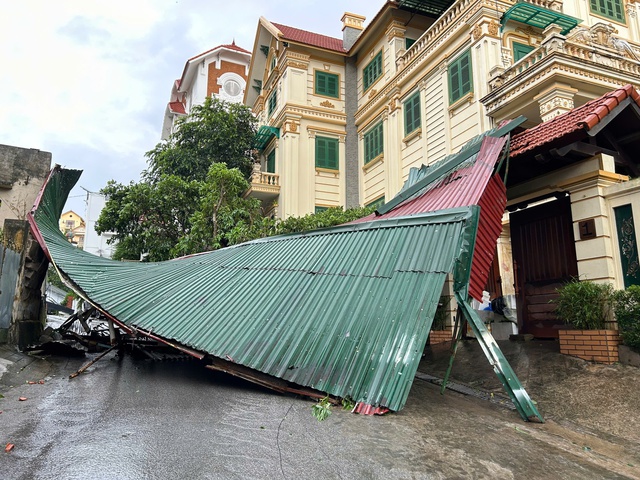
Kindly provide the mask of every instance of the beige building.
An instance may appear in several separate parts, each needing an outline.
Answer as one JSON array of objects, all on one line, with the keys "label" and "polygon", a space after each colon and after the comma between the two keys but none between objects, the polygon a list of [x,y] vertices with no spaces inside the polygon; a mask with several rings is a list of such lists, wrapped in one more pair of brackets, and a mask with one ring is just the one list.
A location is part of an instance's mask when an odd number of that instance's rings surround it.
[{"label": "beige building", "polygon": [[84,246],[84,241],[86,230],[85,220],[73,211],[69,210],[62,214],[59,220],[59,227],[67,239],[73,244],[82,249]]},{"label": "beige building", "polygon": [[10,219],[25,220],[28,213],[32,208],[40,190],[49,173],[51,165],[51,153],[38,150],[5,145],[0,145],[0,229],[4,224],[5,220]]},{"label": "beige building", "polygon": [[[624,286],[613,208],[639,203],[627,179],[639,175],[638,161],[631,157],[638,138],[637,129],[623,134],[625,122],[637,125],[635,98],[628,89],[621,93],[626,103],[612,112],[600,110],[611,104],[608,100],[587,104],[625,85],[640,85],[640,27],[637,3],[620,0],[537,0],[526,2],[469,0],[447,1],[387,0],[365,29],[363,16],[347,13],[342,18],[342,40],[259,19],[245,99],[259,119],[260,164],[256,164],[249,194],[259,198],[278,218],[306,214],[328,207],[378,204],[393,198],[411,176],[412,169],[431,164],[458,150],[472,138],[508,119],[525,116],[521,136],[539,147],[521,148],[511,159],[511,171],[500,171],[507,188],[508,203],[495,266],[493,295],[517,296],[522,317],[531,324],[548,317],[548,297],[543,305],[531,306],[573,275]],[[568,267],[538,277],[530,257],[535,247],[546,248],[554,244],[568,245],[575,258]],[[602,120],[582,136],[569,132],[553,137],[582,105],[592,105],[594,111],[582,112]],[[530,229],[540,221],[550,233],[546,242],[536,246]],[[566,114],[538,139],[534,127]],[[561,240],[552,222],[561,224],[569,236]],[[580,236],[583,228],[593,229],[593,237]],[[565,250],[557,250],[558,258],[566,258]],[[547,325],[537,333],[548,335]]]}]

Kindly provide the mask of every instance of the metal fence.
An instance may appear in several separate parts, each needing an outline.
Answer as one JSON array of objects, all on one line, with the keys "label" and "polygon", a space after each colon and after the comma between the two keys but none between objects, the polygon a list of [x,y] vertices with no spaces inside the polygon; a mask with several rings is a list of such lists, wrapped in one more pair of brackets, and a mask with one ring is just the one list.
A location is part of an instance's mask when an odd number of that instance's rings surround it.
[{"label": "metal fence", "polygon": [[10,324],[15,291],[20,264],[20,254],[0,244],[0,329],[8,329]]}]

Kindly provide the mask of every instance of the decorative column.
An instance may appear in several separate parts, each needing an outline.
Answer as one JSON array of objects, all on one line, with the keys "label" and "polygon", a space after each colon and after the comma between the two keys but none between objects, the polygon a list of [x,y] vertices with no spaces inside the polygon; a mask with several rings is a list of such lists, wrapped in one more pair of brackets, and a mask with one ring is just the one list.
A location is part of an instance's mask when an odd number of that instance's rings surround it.
[{"label": "decorative column", "polygon": [[614,159],[607,155],[601,154],[591,159],[598,162],[596,169],[591,172],[558,184],[560,188],[570,192],[571,205],[578,272],[580,279],[591,280],[601,283],[614,283],[616,276],[616,268],[614,260],[611,226],[608,206],[605,200],[605,191],[608,186],[627,180],[626,176],[614,173]]},{"label": "decorative column", "polygon": [[637,14],[638,4],[638,0],[627,0],[625,8],[625,12],[627,19],[627,23],[629,27],[629,39],[634,42],[640,42],[640,28],[639,19]]},{"label": "decorative column", "polygon": [[568,112],[574,108],[574,97],[578,90],[564,84],[556,83],[554,85],[533,98],[539,103],[541,120],[545,122],[561,114]]}]

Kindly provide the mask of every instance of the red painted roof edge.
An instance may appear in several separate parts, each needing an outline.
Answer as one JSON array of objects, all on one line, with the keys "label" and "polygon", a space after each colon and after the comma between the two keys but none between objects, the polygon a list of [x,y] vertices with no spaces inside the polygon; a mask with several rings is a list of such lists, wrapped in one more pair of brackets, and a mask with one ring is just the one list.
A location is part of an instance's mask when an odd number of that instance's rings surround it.
[{"label": "red painted roof edge", "polygon": [[187,60],[187,63],[193,60],[210,53],[219,49],[224,48],[236,51],[247,54],[251,54],[252,53],[236,45],[235,40],[230,44],[225,44],[219,45],[213,48],[192,57]]}]

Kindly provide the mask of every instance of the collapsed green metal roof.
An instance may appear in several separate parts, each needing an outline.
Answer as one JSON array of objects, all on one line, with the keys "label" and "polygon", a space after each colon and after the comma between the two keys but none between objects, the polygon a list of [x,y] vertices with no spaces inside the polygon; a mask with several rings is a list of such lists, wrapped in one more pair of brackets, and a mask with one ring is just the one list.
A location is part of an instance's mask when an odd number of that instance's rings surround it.
[{"label": "collapsed green metal roof", "polygon": [[146,331],[216,357],[231,361],[285,380],[370,405],[398,410],[403,407],[422,353],[447,273],[454,272],[463,283],[468,277],[478,217],[478,207],[455,209],[440,213],[336,227],[302,234],[267,238],[211,252],[160,263],[135,263],[111,261],[73,248],[60,231],[57,222],[68,191],[80,175],[79,171],[55,170],[47,185],[33,217],[55,267],[74,284],[80,295],[125,325]]},{"label": "collapsed green metal roof", "polygon": [[[160,263],[117,262],[84,252],[69,244],[57,225],[68,195],[82,171],[54,168],[29,216],[32,231],[59,273],[83,298],[127,329],[165,342],[210,362],[211,366],[228,372],[260,372],[268,379],[245,373],[244,378],[278,389],[276,380],[312,388],[339,397],[352,399],[360,405],[400,410],[406,402],[431,326],[446,276],[453,273],[457,302],[465,302],[480,213],[478,205],[348,225],[298,234],[270,237],[227,248]],[[494,369],[524,419],[542,419],[480,319],[472,312],[465,313]]]},{"label": "collapsed green metal roof", "polygon": [[500,22],[503,27],[508,20],[512,20],[545,30],[550,24],[556,24],[563,29],[561,34],[565,35],[583,21],[582,20],[571,16],[526,2],[518,2],[506,11],[501,18]]}]

